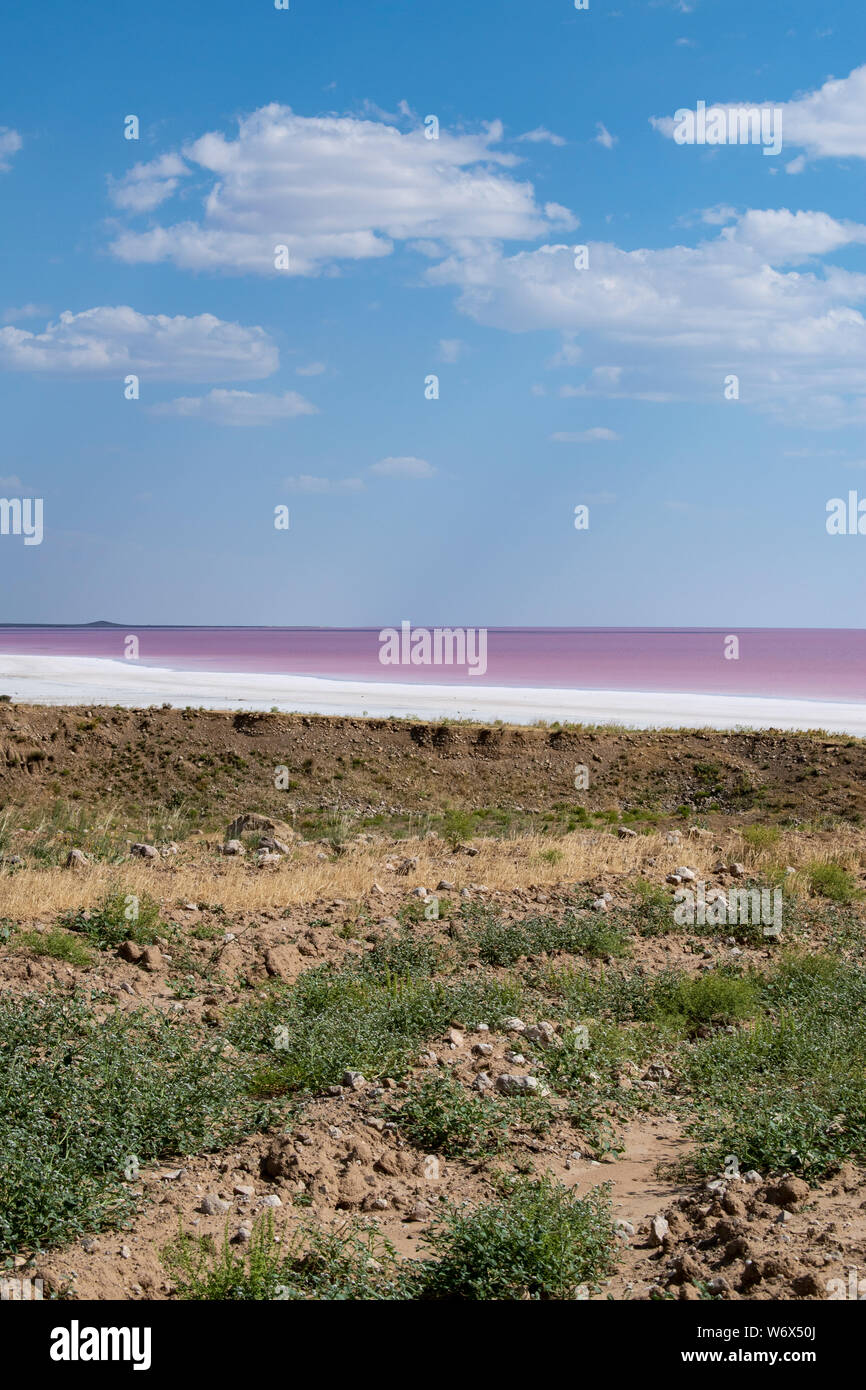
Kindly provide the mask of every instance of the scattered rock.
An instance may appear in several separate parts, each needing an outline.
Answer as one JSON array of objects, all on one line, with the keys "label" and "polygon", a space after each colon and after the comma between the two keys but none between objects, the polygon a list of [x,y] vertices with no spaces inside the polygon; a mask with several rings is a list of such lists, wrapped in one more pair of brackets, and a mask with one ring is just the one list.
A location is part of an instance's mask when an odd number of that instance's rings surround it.
[{"label": "scattered rock", "polygon": [[657,1214],[650,1222],[649,1242],[651,1246],[657,1247],[661,1246],[665,1238],[669,1233],[670,1229],[669,1222],[663,1214]]},{"label": "scattered rock", "polygon": [[224,1214],[231,1209],[231,1202],[223,1199],[216,1195],[206,1195],[201,1200],[198,1207],[199,1211],[207,1215],[215,1215]]},{"label": "scattered rock", "polygon": [[519,1094],[536,1092],[539,1088],[539,1081],[533,1076],[503,1073],[496,1080],[496,1089],[503,1094]]}]

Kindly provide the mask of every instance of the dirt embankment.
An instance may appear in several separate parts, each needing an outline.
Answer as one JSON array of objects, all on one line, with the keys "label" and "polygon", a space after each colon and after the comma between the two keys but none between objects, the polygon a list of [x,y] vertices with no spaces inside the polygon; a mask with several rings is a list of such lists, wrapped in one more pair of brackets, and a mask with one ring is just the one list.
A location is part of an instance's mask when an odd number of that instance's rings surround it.
[{"label": "dirt embankment", "polygon": [[201,821],[224,819],[227,807],[252,805],[283,819],[288,809],[314,816],[335,804],[362,816],[433,818],[447,807],[500,811],[514,823],[578,808],[669,815],[684,807],[709,818],[724,814],[798,822],[828,815],[859,823],[866,808],[866,742],[811,733],[720,733],[709,731],[630,731],[613,727],[522,727],[164,709],[134,710],[30,707],[0,704],[0,806],[38,806],[60,797],[78,799],[93,807],[111,803],[122,807],[185,806]]}]

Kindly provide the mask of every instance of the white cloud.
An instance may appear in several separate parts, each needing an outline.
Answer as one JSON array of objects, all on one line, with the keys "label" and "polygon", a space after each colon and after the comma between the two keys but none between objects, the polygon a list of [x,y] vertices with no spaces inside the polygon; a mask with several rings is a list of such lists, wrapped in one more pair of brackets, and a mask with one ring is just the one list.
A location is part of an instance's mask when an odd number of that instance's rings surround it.
[{"label": "white cloud", "polygon": [[50,312],[50,307],[32,303],[28,303],[22,306],[10,308],[3,313],[2,317],[3,323],[15,323],[23,319],[47,317]]},{"label": "white cloud", "polygon": [[562,137],[547,130],[546,128],[540,126],[517,137],[518,142],[541,143],[549,143],[554,146],[561,147],[567,144],[566,140]]},{"label": "white cloud", "polygon": [[726,229],[723,236],[754,251],[769,264],[796,264],[813,257],[817,257],[850,245],[866,242],[866,226],[849,221],[841,222],[822,212],[791,212],[787,209],[746,211],[733,227]]},{"label": "white cloud", "polygon": [[0,328],[0,368],[16,371],[46,372],[68,375],[116,376],[131,372],[162,379],[209,381],[257,379],[273,374],[280,362],[277,347],[264,329],[225,322],[207,313],[192,317],[142,314],[127,306],[93,308],[80,313],[64,312],[39,334],[14,327]]},{"label": "white cloud", "polygon": [[440,359],[447,363],[456,363],[464,350],[466,345],[461,339],[440,339],[438,348]]},{"label": "white cloud", "polygon": [[222,389],[215,389],[201,397],[183,397],[153,406],[153,414],[199,419],[219,425],[242,426],[266,425],[303,415],[318,413],[317,407],[296,392],[286,392],[281,395]]},{"label": "white cloud", "polygon": [[737,210],[733,206],[725,204],[719,204],[702,210],[700,215],[703,222],[708,225],[724,225],[737,219]]},{"label": "white cloud", "polygon": [[597,135],[593,139],[605,148],[610,149],[618,142],[618,137],[612,135],[602,122],[596,122]]},{"label": "white cloud", "polygon": [[333,480],[319,476],[309,475],[301,475],[286,478],[283,485],[288,491],[309,494],[355,493],[364,489],[364,484],[362,480],[357,478],[348,478],[340,480]]},{"label": "white cloud", "polygon": [[402,457],[387,457],[370,466],[369,472],[381,476],[418,479],[433,477],[436,471],[426,460],[410,456]]},{"label": "white cloud", "polygon": [[[140,230],[122,229],[111,246],[115,256],[128,263],[169,261],[184,269],[310,275],[341,261],[387,256],[398,239],[413,242],[536,238],[555,227],[572,228],[576,221],[567,210],[551,203],[539,208],[532,185],[508,174],[518,157],[494,148],[503,137],[500,122],[489,123],[479,134],[440,134],[439,140],[425,140],[423,125],[404,131],[382,121],[335,116],[307,118],[296,115],[287,107],[272,103],[241,119],[235,139],[213,131],[174,153],[137,167],[112,187],[113,200],[123,210],[152,209],[174,192],[185,169],[208,182],[201,218]],[[274,247],[289,247],[289,272],[274,270]]]},{"label": "white cloud", "polygon": [[22,148],[22,138],[16,130],[6,127],[0,127],[0,172],[7,172],[11,167],[11,157]]},{"label": "white cloud", "polygon": [[[804,150],[809,158],[852,157],[866,158],[866,64],[841,79],[830,78],[819,88],[789,101],[768,101],[763,97],[754,104],[775,106],[782,112],[783,147],[793,146]],[[650,123],[663,134],[672,137],[675,123],[671,117],[653,118]],[[709,103],[727,110],[747,103],[725,101]],[[799,172],[803,165],[798,164],[791,172]]]},{"label": "white cloud", "polygon": [[320,375],[326,371],[326,364],[317,361],[306,365],[296,368],[296,373],[301,376],[310,377]]},{"label": "white cloud", "polygon": [[21,480],[17,475],[0,476],[0,490],[6,491],[7,490],[12,492],[23,491],[24,485]]},{"label": "white cloud", "polygon": [[149,211],[158,206],[175,192],[182,178],[190,172],[183,160],[178,155],[170,153],[148,163],[138,163],[120,180],[109,179],[109,188],[112,199],[119,208],[134,212]]},{"label": "white cloud", "polygon": [[[753,209],[696,246],[624,250],[610,243],[590,243],[588,269],[576,270],[570,245],[548,245],[508,256],[494,246],[453,256],[426,272],[429,283],[457,285],[460,309],[479,322],[511,331],[560,330],[564,346],[552,366],[567,366],[583,346],[623,372],[617,384],[608,383],[607,394],[642,396],[647,399],[694,398],[721,399],[724,375],[741,374],[741,400],[781,413],[785,419],[813,417],[819,425],[866,419],[866,322],[861,307],[866,299],[866,275],[818,262],[819,257],[866,240],[866,226],[835,220],[822,212]],[[605,395],[605,383],[597,379],[589,385],[593,393]]]},{"label": "white cloud", "polygon": [[605,427],[593,427],[579,432],[558,432],[551,435],[551,439],[555,442],[570,443],[585,443],[617,441],[622,437],[614,431]]}]

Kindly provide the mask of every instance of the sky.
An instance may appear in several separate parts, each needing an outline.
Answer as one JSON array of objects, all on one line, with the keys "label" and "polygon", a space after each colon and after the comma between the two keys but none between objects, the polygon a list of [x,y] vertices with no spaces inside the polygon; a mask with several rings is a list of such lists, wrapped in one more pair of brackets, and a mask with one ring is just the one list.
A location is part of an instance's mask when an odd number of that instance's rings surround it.
[{"label": "sky", "polygon": [[[866,499],[866,13],[849,2],[723,0],[510,0],[288,0],[172,0],[139,4],[46,1],[4,13],[0,82],[0,498],[43,499],[42,543],[0,533],[0,621],[383,626],[407,619],[418,625],[862,627],[866,602],[866,534],[828,534],[830,499]],[[783,143],[682,143],[682,117],[700,106],[774,111]]]}]

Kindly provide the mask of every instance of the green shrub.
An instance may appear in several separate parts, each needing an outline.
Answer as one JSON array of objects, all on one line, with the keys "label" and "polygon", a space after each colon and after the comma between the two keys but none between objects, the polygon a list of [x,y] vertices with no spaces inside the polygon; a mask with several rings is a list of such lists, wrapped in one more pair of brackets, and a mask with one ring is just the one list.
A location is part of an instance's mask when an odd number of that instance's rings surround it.
[{"label": "green shrub", "polygon": [[232,1247],[226,1230],[220,1247],[210,1238],[189,1236],[182,1231],[165,1249],[162,1257],[182,1300],[246,1301],[293,1300],[340,1301],[371,1301],[400,1296],[400,1281],[394,1249],[372,1228],[355,1221],[340,1231],[325,1232],[306,1225],[277,1241],[271,1212],[255,1221],[247,1247]]},{"label": "green shrub", "polygon": [[756,823],[744,827],[741,833],[743,841],[752,848],[758,850],[768,849],[776,845],[780,837],[780,829],[776,826],[761,825]]},{"label": "green shrub", "polygon": [[504,922],[491,916],[483,923],[477,937],[478,954],[484,963],[495,966],[514,965],[520,958],[561,951],[598,958],[624,956],[630,952],[627,936],[621,927],[597,915],[578,917],[568,912],[561,921],[548,917],[529,918],[516,922]]},{"label": "green shrub", "polygon": [[121,1223],[134,1203],[123,1179],[140,1164],[176,1155],[212,1150],[233,1142],[269,1121],[270,1108],[247,1098],[248,1069],[223,1057],[218,1045],[203,1043],[184,1020],[146,1010],[115,1014],[104,1020],[82,999],[51,995],[43,998],[0,999],[0,1054],[4,1059],[0,1084],[0,1252],[69,1242],[82,1233]]},{"label": "green shrub", "polygon": [[759,1006],[759,991],[755,980],[749,976],[740,976],[721,970],[712,970],[698,976],[669,979],[656,987],[656,1012],[661,1019],[680,1024],[691,1032],[703,1027],[725,1025],[754,1016]]},{"label": "green shrub", "polygon": [[430,1076],[413,1085],[402,1104],[389,1108],[388,1114],[398,1122],[401,1133],[415,1148],[443,1153],[446,1157],[470,1157],[501,1151],[508,1134],[507,1108],[496,1098],[466,1091],[462,1084],[450,1074]]},{"label": "green shrub", "polygon": [[54,927],[48,933],[22,932],[16,934],[15,943],[37,957],[51,957],[82,968],[89,968],[93,962],[91,954],[76,935]]},{"label": "green shrub", "polygon": [[581,1198],[560,1183],[545,1178],[538,1180],[519,1179],[502,1201],[475,1208],[451,1207],[446,1214],[437,1216],[423,1241],[432,1254],[414,1274],[415,1298],[442,1300],[572,1300],[582,1291],[597,1287],[598,1280],[612,1270],[614,1239],[608,1188],[597,1188]]},{"label": "green shrub", "polygon": [[811,891],[835,903],[846,904],[861,896],[854,875],[840,865],[832,863],[813,863],[807,869]]},{"label": "green shrub", "polygon": [[255,1082],[260,1092],[317,1091],[341,1082],[345,1070],[359,1070],[369,1079],[403,1076],[422,1045],[445,1030],[454,1018],[488,1022],[492,1027],[519,1007],[522,996],[518,985],[494,980],[479,972],[465,981],[441,982],[418,975],[390,973],[381,962],[379,968],[323,966],[305,973],[291,989],[270,989],[257,1000],[234,1011],[228,1030],[230,1041],[246,1050],[271,1054],[273,1063],[261,1069]]},{"label": "green shrub", "polygon": [[61,916],[58,925],[84,935],[95,946],[101,949],[117,949],[127,938],[144,945],[152,944],[160,933],[160,905],[147,894],[142,897],[117,889],[108,892],[97,906],[89,911],[82,909]]}]

